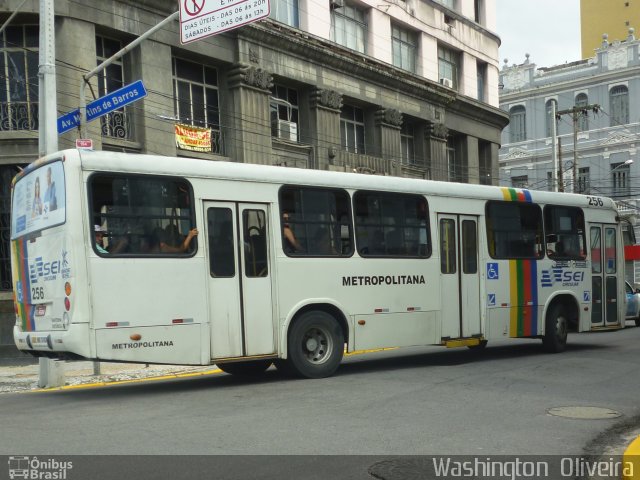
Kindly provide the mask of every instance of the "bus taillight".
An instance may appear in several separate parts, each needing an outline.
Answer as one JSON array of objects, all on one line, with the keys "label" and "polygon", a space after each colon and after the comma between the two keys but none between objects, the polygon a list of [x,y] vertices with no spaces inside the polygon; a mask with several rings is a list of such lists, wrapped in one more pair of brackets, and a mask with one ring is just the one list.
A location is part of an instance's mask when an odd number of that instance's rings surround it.
[{"label": "bus taillight", "polygon": [[66,311],[69,311],[70,309],[70,301],[68,297],[66,299],[65,297],[64,303]]},{"label": "bus taillight", "polygon": [[66,282],[65,285],[65,294],[68,296],[70,296],[71,292],[72,291],[71,286],[69,282]]}]

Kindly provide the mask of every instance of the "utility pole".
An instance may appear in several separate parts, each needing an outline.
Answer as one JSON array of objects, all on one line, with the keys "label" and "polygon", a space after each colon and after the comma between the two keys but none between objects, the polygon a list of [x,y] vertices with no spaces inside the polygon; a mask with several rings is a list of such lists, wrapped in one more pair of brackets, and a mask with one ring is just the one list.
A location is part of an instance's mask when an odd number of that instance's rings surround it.
[{"label": "utility pole", "polygon": [[560,192],[564,192],[564,176],[562,164],[562,153],[561,138],[558,138],[558,186],[557,191]]},{"label": "utility pole", "polygon": [[552,182],[555,187],[555,192],[559,191],[558,188],[559,183],[558,174],[558,159],[556,150],[557,136],[557,119],[556,108],[557,106],[555,101],[551,101],[552,109],[552,129],[551,133],[552,145],[551,144],[552,152]]},{"label": "utility pole", "polygon": [[578,138],[578,125],[579,115],[587,115],[588,111],[591,110],[595,113],[598,113],[600,107],[597,103],[584,106],[574,106],[573,108],[560,111],[556,113],[558,119],[560,119],[562,115],[572,115],[573,131],[573,173],[572,177],[573,181],[572,192],[577,193],[578,189],[577,177],[578,173],[577,136]]},{"label": "utility pole", "polygon": [[43,156],[58,150],[57,115],[55,52],[55,25],[54,0],[40,0],[39,69],[38,73],[39,79],[39,155]]}]

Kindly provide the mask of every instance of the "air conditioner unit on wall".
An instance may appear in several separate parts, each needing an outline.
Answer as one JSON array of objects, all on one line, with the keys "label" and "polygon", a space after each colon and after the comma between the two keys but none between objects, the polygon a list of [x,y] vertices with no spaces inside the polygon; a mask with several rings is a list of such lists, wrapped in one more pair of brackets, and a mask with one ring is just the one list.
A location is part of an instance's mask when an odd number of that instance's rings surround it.
[{"label": "air conditioner unit on wall", "polygon": [[275,119],[272,122],[272,136],[282,139],[297,142],[297,124],[294,122],[290,122],[285,120]]},{"label": "air conditioner unit on wall", "polygon": [[439,83],[448,88],[453,88],[453,84],[451,79],[445,78],[440,78]]}]

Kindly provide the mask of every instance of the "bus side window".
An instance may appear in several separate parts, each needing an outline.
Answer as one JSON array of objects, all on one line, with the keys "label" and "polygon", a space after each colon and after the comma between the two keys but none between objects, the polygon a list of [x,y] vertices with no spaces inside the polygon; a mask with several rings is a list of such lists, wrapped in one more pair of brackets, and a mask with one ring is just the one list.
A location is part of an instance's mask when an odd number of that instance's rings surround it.
[{"label": "bus side window", "polygon": [[547,246],[547,254],[550,258],[582,260],[586,257],[586,246],[585,232],[584,215],[581,209],[577,207],[547,205],[544,210],[544,218]]}]

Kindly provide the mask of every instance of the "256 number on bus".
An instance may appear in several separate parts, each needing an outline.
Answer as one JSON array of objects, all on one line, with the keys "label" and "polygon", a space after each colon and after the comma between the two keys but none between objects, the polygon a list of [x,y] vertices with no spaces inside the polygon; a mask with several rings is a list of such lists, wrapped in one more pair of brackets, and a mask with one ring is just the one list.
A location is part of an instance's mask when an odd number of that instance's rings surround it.
[{"label": "256 number on bus", "polygon": [[593,196],[589,196],[588,199],[588,204],[591,206],[596,206],[600,207],[604,206],[604,204],[602,198]]},{"label": "256 number on bus", "polygon": [[45,298],[44,288],[42,287],[32,287],[31,290],[31,294],[32,300],[41,300]]}]

